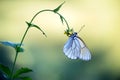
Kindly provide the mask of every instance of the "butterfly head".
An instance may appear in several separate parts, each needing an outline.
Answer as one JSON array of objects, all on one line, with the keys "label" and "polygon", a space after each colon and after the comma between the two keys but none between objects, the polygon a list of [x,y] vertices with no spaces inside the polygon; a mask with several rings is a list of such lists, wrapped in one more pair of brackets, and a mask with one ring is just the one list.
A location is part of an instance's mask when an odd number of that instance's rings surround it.
[{"label": "butterfly head", "polygon": [[77,34],[77,32],[74,32],[73,35],[76,36]]},{"label": "butterfly head", "polygon": [[77,36],[77,32],[74,32],[74,33],[69,36],[73,38]]}]

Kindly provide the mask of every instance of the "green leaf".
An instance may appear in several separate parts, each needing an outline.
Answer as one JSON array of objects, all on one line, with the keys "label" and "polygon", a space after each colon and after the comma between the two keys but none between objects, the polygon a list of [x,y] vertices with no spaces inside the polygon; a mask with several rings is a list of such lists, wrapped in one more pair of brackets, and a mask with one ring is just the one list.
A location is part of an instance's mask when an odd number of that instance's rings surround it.
[{"label": "green leaf", "polygon": [[28,68],[22,68],[18,70],[17,70],[13,77],[15,80],[15,78],[19,78],[20,76],[21,75],[25,73],[33,72],[32,71],[32,70]]},{"label": "green leaf", "polygon": [[[20,43],[16,43],[9,41],[0,41],[0,43],[6,46],[8,46],[13,47],[16,51],[20,52],[24,52],[24,50],[21,46],[20,48],[19,45],[20,47]],[[19,47],[19,50],[18,51],[18,47]]]},{"label": "green leaf", "polygon": [[5,75],[6,73],[7,78],[11,73],[11,72],[9,68],[9,67],[6,66],[2,64],[0,64],[0,69]]},{"label": "green leaf", "polygon": [[17,52],[24,52],[24,49],[21,47],[17,46],[16,49]]},{"label": "green leaf", "polygon": [[47,37],[47,36],[43,30],[38,26],[34,24],[27,22],[25,23],[27,23],[29,27],[34,27],[40,30],[43,34],[44,35]]},{"label": "green leaf", "polygon": [[21,77],[18,79],[25,80],[33,80],[29,77]]},{"label": "green leaf", "polygon": [[30,23],[26,21],[26,23],[28,26],[29,27],[32,25]]},{"label": "green leaf", "polygon": [[33,23],[33,27],[35,27],[40,30],[43,34],[44,35],[47,37],[47,36],[43,30],[38,26],[34,24]]},{"label": "green leaf", "polygon": [[62,25],[64,20],[63,17],[60,15],[59,15],[62,23]]},{"label": "green leaf", "polygon": [[4,45],[13,47],[13,48],[17,47],[15,46],[19,44],[17,42],[17,44],[13,42],[9,41],[0,41],[0,43]]},{"label": "green leaf", "polygon": [[58,7],[53,10],[55,13],[59,11],[59,10],[65,2],[65,0],[63,3],[58,6]]}]

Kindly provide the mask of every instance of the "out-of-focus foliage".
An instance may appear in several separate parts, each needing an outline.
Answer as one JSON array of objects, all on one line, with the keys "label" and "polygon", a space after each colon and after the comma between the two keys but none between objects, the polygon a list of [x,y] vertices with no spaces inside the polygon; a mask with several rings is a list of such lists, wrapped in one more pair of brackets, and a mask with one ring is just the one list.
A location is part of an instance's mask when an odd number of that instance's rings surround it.
[{"label": "out-of-focus foliage", "polygon": [[[26,37],[24,44],[23,42],[25,50],[23,54],[19,55],[19,57],[17,61],[17,67],[19,68],[22,66],[28,67],[29,66],[34,72],[29,75],[34,79],[32,80],[120,80],[120,62],[119,64],[120,58],[119,59],[120,53],[120,36],[119,38],[120,32],[120,23],[119,25],[120,17],[120,1],[118,0],[66,0],[66,2],[62,7],[59,12],[67,19],[71,28],[75,28],[73,29],[78,32],[82,25],[85,25],[85,27],[79,34],[79,36],[83,39],[90,50],[92,54],[92,60],[88,62],[83,61],[79,60],[71,60],[67,58],[64,54],[62,50],[64,43],[67,41],[68,37],[64,34],[64,30],[66,30],[66,26],[61,24],[59,17],[53,13],[48,13],[50,12],[43,13],[37,17],[34,23],[42,26],[41,28],[44,30],[47,35],[46,39],[40,32],[35,29],[31,29],[28,33]],[[47,8],[53,9],[54,8],[64,1],[60,0],[51,0],[53,1],[45,0],[26,0],[22,1],[14,0],[1,0],[0,3],[0,41],[9,40],[7,41],[19,42],[25,31],[26,27],[25,21],[29,21],[35,13],[39,11],[40,10]],[[14,51],[12,48],[6,47],[0,44],[0,63],[6,64],[8,65],[13,62],[14,55]]]}]

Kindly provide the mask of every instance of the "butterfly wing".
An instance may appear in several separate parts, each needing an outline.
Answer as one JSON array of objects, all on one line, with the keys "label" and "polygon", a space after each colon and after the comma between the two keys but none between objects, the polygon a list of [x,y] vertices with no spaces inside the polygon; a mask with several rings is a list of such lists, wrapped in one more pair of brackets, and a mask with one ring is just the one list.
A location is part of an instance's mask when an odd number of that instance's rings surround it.
[{"label": "butterfly wing", "polygon": [[69,37],[69,38],[65,45],[64,46],[63,51],[67,57],[73,59],[77,59],[78,56],[78,52],[80,52],[80,48],[79,50],[80,45],[78,44],[77,46],[77,44],[73,37]]},{"label": "butterfly wing", "polygon": [[86,47],[85,47],[81,49],[81,52],[79,57],[80,59],[85,60],[87,61],[91,59],[91,54],[88,48]]},{"label": "butterfly wing", "polygon": [[89,50],[82,39],[79,37],[77,37],[77,38],[81,45],[81,52],[79,58],[83,60],[86,60],[87,61],[91,59],[91,54]]},{"label": "butterfly wing", "polygon": [[74,37],[69,37],[69,38],[65,45],[64,46],[63,51],[68,58],[75,59],[80,58],[78,59],[86,60],[90,60],[91,59],[91,55],[85,44],[82,39],[76,36]]}]

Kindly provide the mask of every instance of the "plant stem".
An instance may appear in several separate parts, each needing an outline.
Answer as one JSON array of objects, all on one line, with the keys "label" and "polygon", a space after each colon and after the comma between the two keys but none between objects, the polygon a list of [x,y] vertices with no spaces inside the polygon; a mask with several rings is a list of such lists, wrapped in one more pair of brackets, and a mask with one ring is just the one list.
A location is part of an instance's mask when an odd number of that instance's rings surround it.
[{"label": "plant stem", "polygon": [[70,28],[67,21],[60,13],[56,12],[56,15],[57,13],[60,17],[61,15],[64,20],[67,26],[68,30],[70,29]]},{"label": "plant stem", "polygon": [[[55,11],[48,9],[44,9],[46,10],[42,10],[36,13],[33,17],[30,22],[30,24],[32,24],[33,20],[35,19],[37,15],[43,12],[48,11],[53,12],[57,14],[60,16],[62,16],[66,24],[68,29],[69,29],[69,26],[66,20],[60,13],[56,12],[54,12]],[[16,62],[19,52],[18,52],[16,48],[16,53],[14,61],[11,72],[10,79],[10,80],[14,80],[13,75]],[[28,26],[21,40],[19,47],[20,48],[23,42],[28,31],[31,26],[31,25],[28,25]]]},{"label": "plant stem", "polygon": [[20,48],[22,44],[28,31],[30,27],[31,26],[28,26],[24,34],[20,43],[20,47],[19,45]]},{"label": "plant stem", "polygon": [[[11,72],[10,79],[11,80],[13,80],[13,74],[16,62],[18,55],[19,52],[16,50],[16,53],[14,61]],[[24,34],[20,43],[20,47],[19,45],[20,48],[22,44],[28,31],[29,29],[29,28],[28,26]]]},{"label": "plant stem", "polygon": [[14,69],[16,62],[18,54],[18,53],[17,51],[15,57],[14,62],[12,68],[10,79],[11,80],[13,79],[13,75]]},{"label": "plant stem", "polygon": [[42,10],[35,14],[31,20],[30,23],[31,24],[36,16],[41,13],[47,11],[53,12],[59,15],[60,16],[62,16],[67,26],[68,30],[70,29],[70,28],[67,21],[60,13],[56,12],[53,11],[55,10],[46,9],[44,10]]}]

